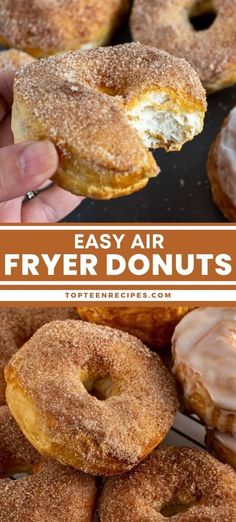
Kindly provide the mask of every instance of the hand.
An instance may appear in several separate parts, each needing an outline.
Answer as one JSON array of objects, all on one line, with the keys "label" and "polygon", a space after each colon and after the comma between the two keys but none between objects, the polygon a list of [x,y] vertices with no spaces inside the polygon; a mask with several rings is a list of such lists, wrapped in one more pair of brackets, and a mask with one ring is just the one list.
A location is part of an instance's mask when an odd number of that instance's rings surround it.
[{"label": "hand", "polygon": [[[11,130],[11,111],[13,100],[13,86],[14,74],[9,72],[2,72],[0,75],[0,222],[56,222],[62,219],[80,204],[83,198],[72,194],[55,185],[48,181],[56,171],[58,166],[58,155],[56,149],[53,144],[49,141],[32,142],[13,145],[13,136]],[[50,187],[38,194],[34,199],[25,202],[25,197],[28,192],[47,187],[47,184]]]}]

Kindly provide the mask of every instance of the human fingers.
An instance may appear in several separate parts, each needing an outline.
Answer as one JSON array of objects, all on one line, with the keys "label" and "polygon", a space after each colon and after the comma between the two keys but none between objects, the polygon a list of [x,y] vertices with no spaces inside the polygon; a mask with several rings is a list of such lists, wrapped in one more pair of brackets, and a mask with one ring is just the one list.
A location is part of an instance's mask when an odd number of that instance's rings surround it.
[{"label": "human fingers", "polygon": [[54,174],[58,166],[58,157],[57,152],[53,144],[49,141],[45,140],[46,141],[25,143],[14,145],[0,149],[0,201],[6,201],[16,198],[36,189]]},{"label": "human fingers", "polygon": [[11,110],[13,101],[13,84],[15,75],[15,71],[4,71],[0,72],[0,122],[4,119],[7,114],[12,111]]},{"label": "human fingers", "polygon": [[72,194],[55,185],[54,185],[39,194],[32,200],[23,204],[21,218],[22,222],[58,222],[71,212],[82,202],[84,198]]}]

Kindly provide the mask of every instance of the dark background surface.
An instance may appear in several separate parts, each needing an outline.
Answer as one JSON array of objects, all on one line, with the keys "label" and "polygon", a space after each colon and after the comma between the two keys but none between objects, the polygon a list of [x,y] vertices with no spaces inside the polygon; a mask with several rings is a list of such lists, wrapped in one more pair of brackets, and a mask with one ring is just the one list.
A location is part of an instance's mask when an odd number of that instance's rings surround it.
[{"label": "dark background surface", "polygon": [[[86,200],[72,213],[63,221],[96,222],[222,222],[226,220],[212,200],[210,188],[206,172],[206,163],[209,149],[224,119],[236,104],[236,86],[208,97],[208,109],[203,132],[191,142],[187,143],[180,152],[174,152],[167,153],[163,150],[154,151],[154,155],[158,164],[161,168],[161,172],[157,178],[151,180],[146,188],[130,196],[110,201],[102,201]],[[112,44],[127,42],[131,40],[127,26],[112,43]]]}]

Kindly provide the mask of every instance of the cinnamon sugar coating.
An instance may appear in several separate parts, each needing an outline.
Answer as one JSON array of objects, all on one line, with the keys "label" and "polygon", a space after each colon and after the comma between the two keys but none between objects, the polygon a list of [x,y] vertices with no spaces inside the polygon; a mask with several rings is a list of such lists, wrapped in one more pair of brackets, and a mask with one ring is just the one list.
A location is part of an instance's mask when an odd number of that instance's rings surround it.
[{"label": "cinnamon sugar coating", "polygon": [[83,320],[98,324],[101,324],[118,328],[131,334],[139,338],[148,346],[154,350],[159,350],[162,348],[169,347],[175,327],[180,320],[191,308],[185,307],[133,307],[78,307],[79,317]]},{"label": "cinnamon sugar coating", "polygon": [[30,9],[27,0],[0,0],[0,41],[7,46],[25,50],[37,57],[44,56],[68,50],[90,47],[96,47],[108,41],[124,15],[128,10],[128,0],[86,0],[31,0]]},{"label": "cinnamon sugar coating", "polygon": [[[179,150],[185,142],[191,139],[201,131],[206,107],[205,93],[197,75],[187,62],[169,55],[165,52],[135,44],[127,44],[81,52],[68,53],[36,62],[17,75],[14,90],[13,121],[13,131],[16,142],[49,138],[56,146],[60,156],[60,166],[54,177],[54,181],[71,192],[99,199],[107,199],[127,195],[144,187],[151,177],[155,177],[159,170],[143,139],[142,132],[137,130],[135,125],[140,128],[139,117],[142,117],[142,102],[149,96],[156,96],[159,100],[150,102],[157,114],[157,118],[164,118],[164,124],[155,124],[163,127],[168,126],[168,116],[170,112],[176,125],[181,125],[181,138],[175,131],[174,136],[162,140],[158,146],[162,146],[169,150]],[[138,117],[134,116],[136,109],[140,112]],[[182,124],[178,123],[180,117]]]},{"label": "cinnamon sugar coating", "polygon": [[[7,407],[3,405],[0,409],[0,522],[37,522],[41,521],[54,522],[93,522],[97,495],[97,486],[95,478],[43,458],[28,442],[11,416]],[[17,480],[10,480],[6,478],[18,473],[27,472],[33,474]]]},{"label": "cinnamon sugar coating", "polygon": [[174,381],[157,355],[152,353],[136,338],[126,333],[103,326],[99,326],[79,321],[56,321],[42,327],[13,357],[5,370],[5,375],[7,382],[7,401],[11,412],[24,433],[34,446],[43,454],[87,472],[107,475],[129,470],[150,453],[161,441],[171,427],[178,405]]},{"label": "cinnamon sugar coating", "polygon": [[[208,92],[212,92],[236,83],[236,35],[235,31],[236,17],[236,6],[234,0],[207,0],[203,1],[189,0],[135,0],[131,18],[131,28],[133,39],[147,45],[152,45],[186,59],[195,68]],[[190,21],[191,14],[201,14],[205,12],[209,12],[217,15],[213,23],[208,29],[196,31]]]},{"label": "cinnamon sugar coating", "polygon": [[28,64],[35,60],[34,59],[34,58],[28,54],[24,52],[19,51],[15,49],[9,49],[11,50],[1,51],[0,54],[0,71],[11,70],[16,70],[23,66]]},{"label": "cinnamon sugar coating", "polygon": [[99,513],[101,522],[157,522],[167,520],[173,520],[177,522],[234,522],[236,518],[236,475],[230,467],[222,464],[206,453],[195,449],[185,448],[164,447],[154,452],[134,470],[124,475],[107,479],[101,496]]},{"label": "cinnamon sugar coating", "polygon": [[6,385],[3,373],[3,369],[11,357],[33,334],[36,330],[44,324],[56,319],[64,320],[62,319],[76,318],[77,314],[73,308],[12,308],[0,308],[0,323],[1,327],[0,332],[0,405],[5,404],[5,387]]}]

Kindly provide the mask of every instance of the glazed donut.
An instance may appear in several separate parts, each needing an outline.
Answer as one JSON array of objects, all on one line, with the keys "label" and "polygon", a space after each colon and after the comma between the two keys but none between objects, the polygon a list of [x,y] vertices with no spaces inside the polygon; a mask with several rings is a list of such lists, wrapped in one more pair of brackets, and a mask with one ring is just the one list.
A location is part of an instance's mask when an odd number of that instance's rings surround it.
[{"label": "glazed donut", "polygon": [[190,140],[202,130],[206,106],[205,92],[195,72],[185,61],[173,57],[162,51],[147,48],[137,44],[128,44],[81,52],[68,53],[45,60],[36,61],[17,75],[14,90],[13,121],[13,131],[16,142],[48,138],[57,146],[60,158],[59,168],[53,179],[60,186],[74,193],[99,199],[108,199],[127,195],[144,187],[150,178],[156,176],[159,170],[148,147],[163,147],[168,150],[179,150],[185,142]]},{"label": "glazed donut", "polygon": [[205,452],[189,448],[162,447],[154,452],[134,470],[124,475],[107,479],[101,496],[99,512],[101,522],[157,522],[172,519],[177,522],[234,522],[236,518],[236,475],[230,467],[220,463]]},{"label": "glazed donut", "polygon": [[162,441],[172,424],[178,405],[174,380],[157,355],[150,352],[138,339],[118,330],[79,321],[56,321],[39,329],[25,346],[15,354],[5,370],[7,385],[6,396],[10,411],[28,439],[40,453],[86,472],[108,475],[129,470],[145,457]]},{"label": "glazed donut", "polygon": [[180,320],[191,308],[185,307],[134,307],[78,307],[78,311],[79,317],[83,320],[98,324],[101,324],[117,328],[127,332],[141,339],[143,343],[154,350],[159,350],[170,345],[172,335],[175,327]]},{"label": "glazed donut", "polygon": [[228,220],[235,222],[236,220],[236,168],[235,170],[236,158],[236,107],[230,113],[228,117],[225,121],[210,150],[208,158],[207,169],[212,191],[214,201]]},{"label": "glazed donut", "polygon": [[[146,45],[150,45],[164,50],[187,60],[197,72],[204,86],[209,93],[228,87],[236,82],[236,37],[235,33],[236,15],[236,6],[234,0],[135,0],[131,20],[131,30],[134,40]],[[203,16],[213,17],[214,21],[210,27],[204,30],[196,30],[190,21]]]},{"label": "glazed donut", "polygon": [[5,404],[5,387],[6,385],[3,372],[5,366],[11,357],[33,334],[37,329],[46,323],[56,319],[75,319],[77,315],[73,308],[0,308],[0,391],[0,405]]},{"label": "glazed donut", "polygon": [[206,444],[209,451],[217,458],[221,461],[230,465],[236,470],[236,437],[231,435],[227,433],[221,433],[216,430],[207,430],[206,437]]},{"label": "glazed donut", "polygon": [[38,58],[60,52],[70,50],[92,48],[107,43],[124,16],[128,12],[129,0],[106,0],[106,3],[102,0],[64,0],[58,1],[32,0],[29,7],[27,0],[0,0],[0,43],[8,47],[15,47],[26,51]]},{"label": "glazed donut", "polygon": [[194,412],[211,428],[236,434],[236,359],[235,342],[236,320],[236,308],[215,308],[200,308],[193,311],[183,318],[177,326],[173,338],[173,357],[174,361],[173,372],[182,385],[187,406]]},{"label": "glazed donut", "polygon": [[15,71],[21,67],[28,64],[33,62],[34,58],[28,54],[14,49],[9,49],[11,50],[1,51],[0,54],[0,71],[12,70]]},{"label": "glazed donut", "polygon": [[[83,473],[42,458],[31,446],[20,431],[14,420],[10,416],[7,407],[0,407],[0,414],[0,522],[36,522],[44,520],[48,522],[93,522],[97,492],[96,479]],[[32,474],[18,480],[8,480],[12,473],[26,471]]]}]

